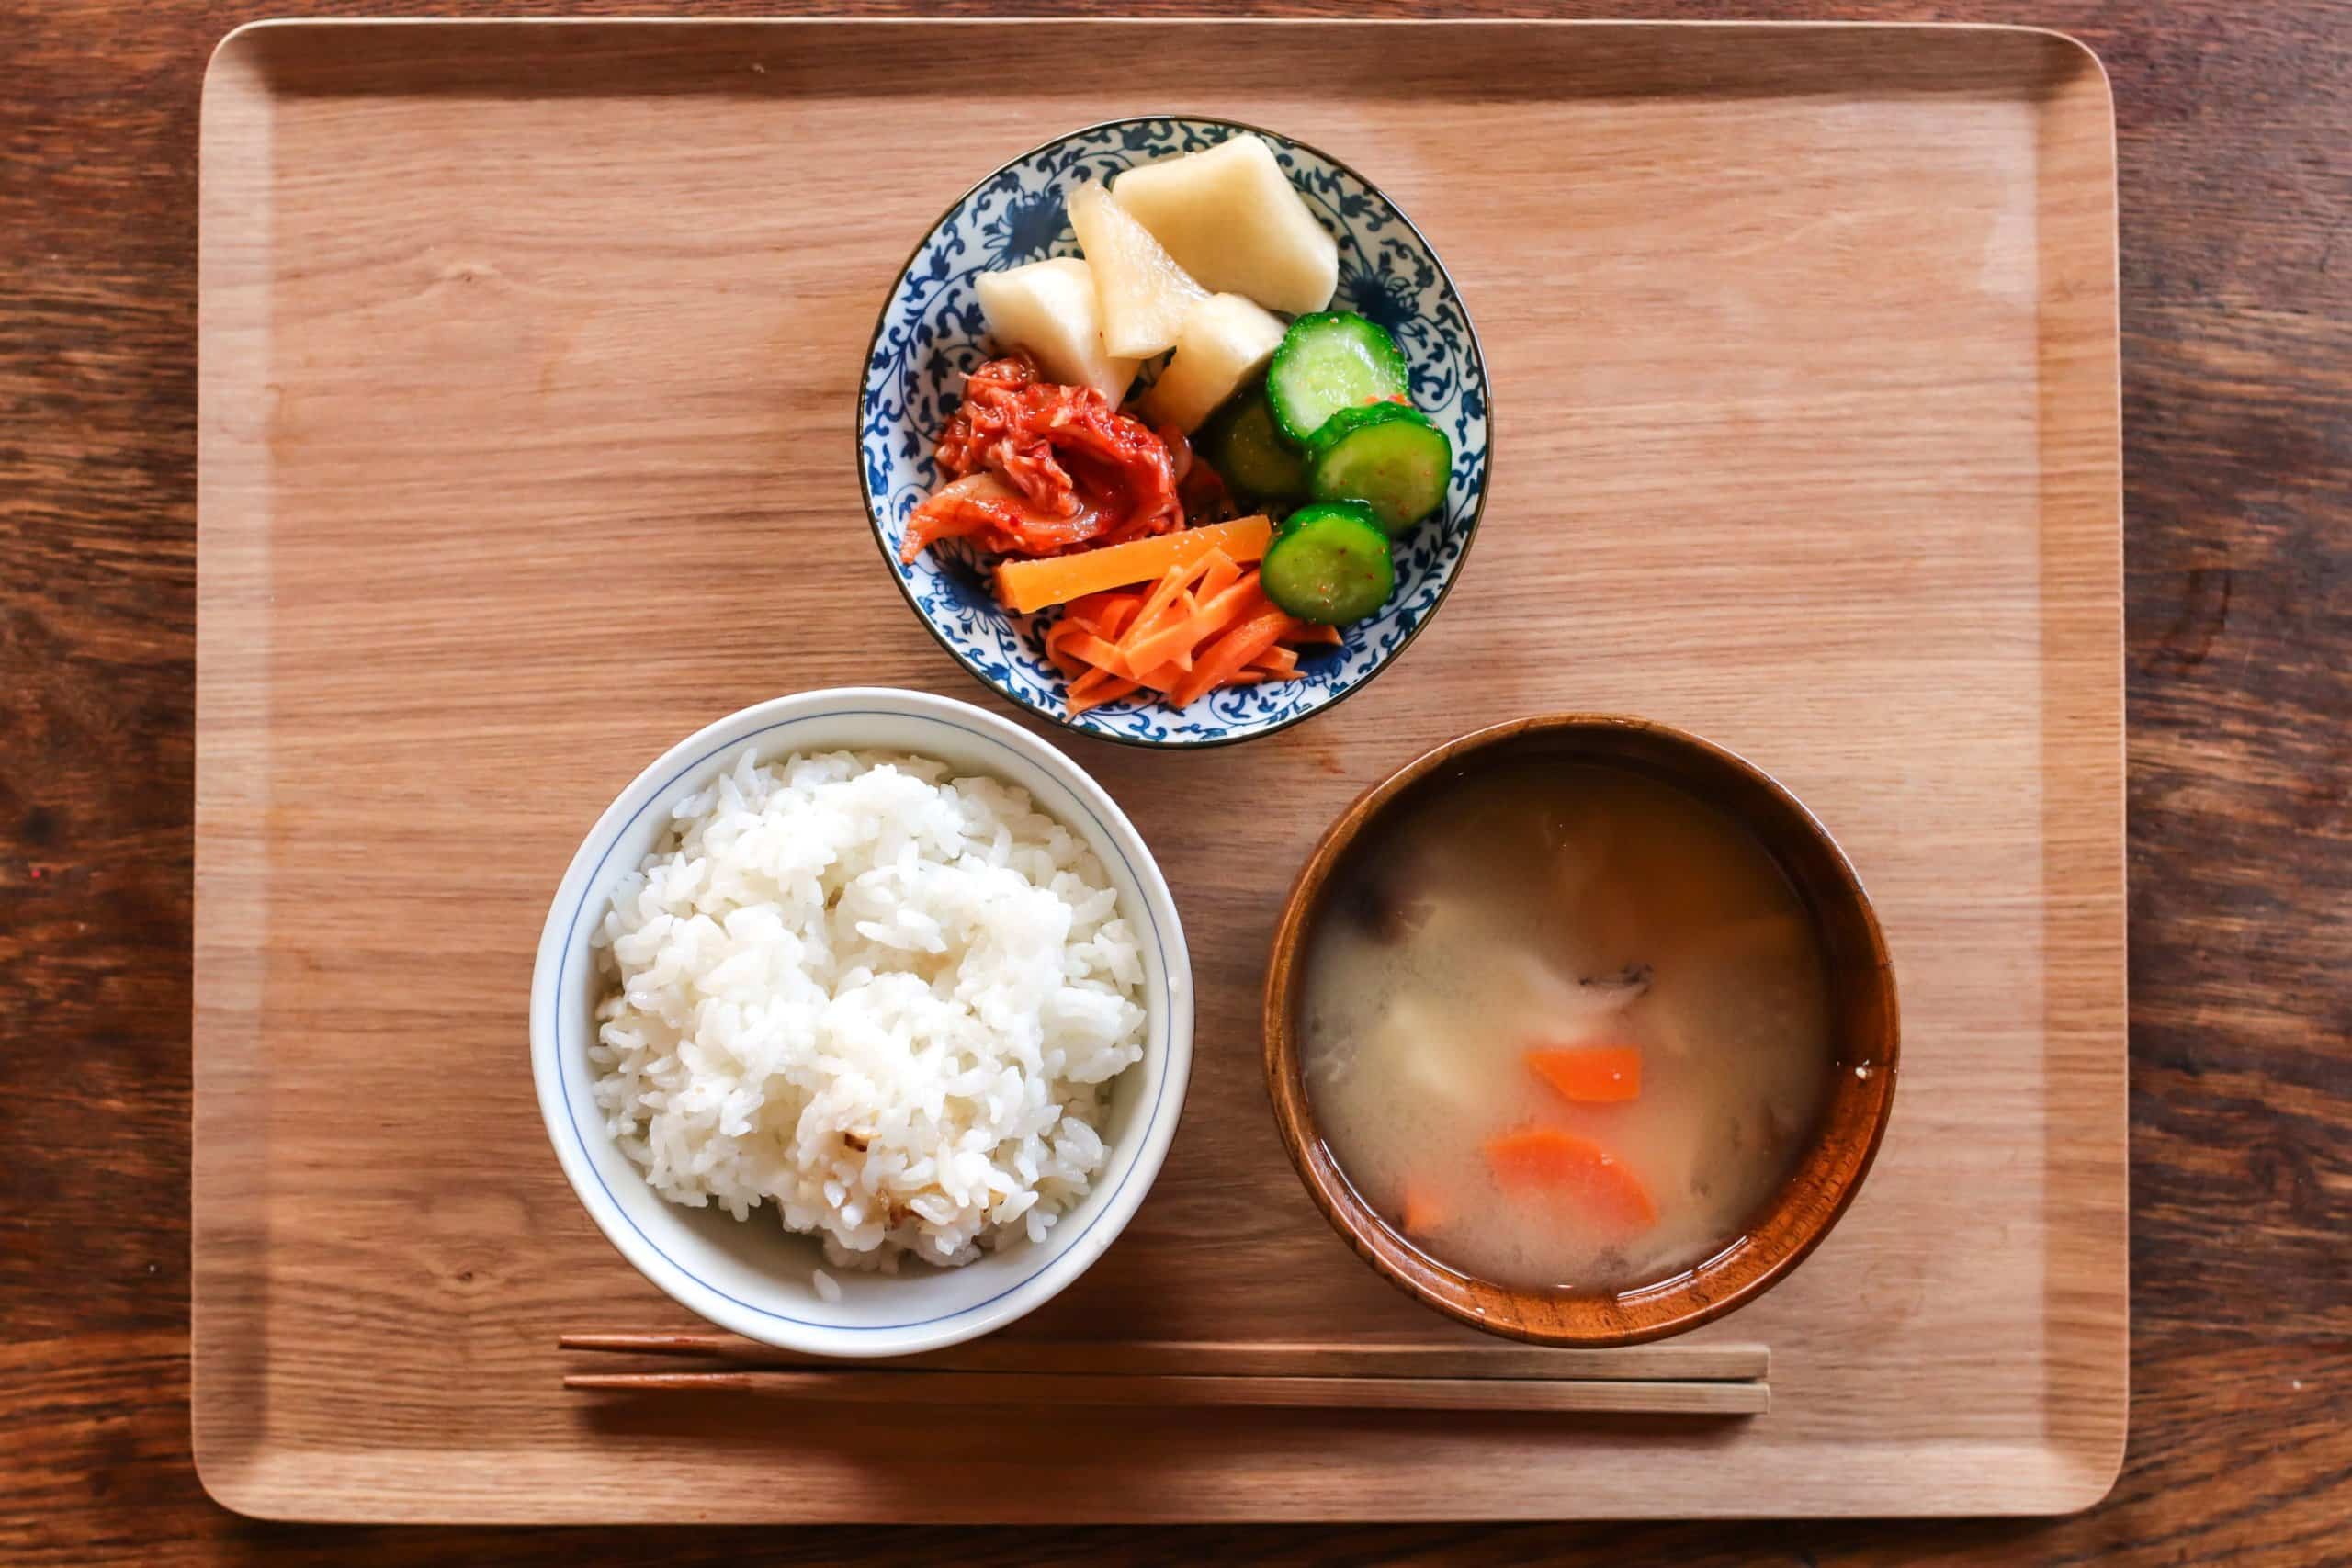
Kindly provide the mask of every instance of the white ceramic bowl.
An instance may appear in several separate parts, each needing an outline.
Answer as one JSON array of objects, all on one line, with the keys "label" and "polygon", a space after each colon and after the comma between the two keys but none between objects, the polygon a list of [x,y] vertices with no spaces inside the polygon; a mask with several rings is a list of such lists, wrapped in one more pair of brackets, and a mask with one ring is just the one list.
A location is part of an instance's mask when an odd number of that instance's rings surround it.
[{"label": "white ceramic bowl", "polygon": [[[1179,1120],[1191,1066],[1193,1004],[1188,953],[1171,895],[1141,837],[1108,795],[1055,747],[1016,725],[962,703],[912,691],[840,687],[776,699],[734,713],[682,741],[634,779],[588,833],[562,879],[544,928],[533,979],[530,1030],[533,1075],[546,1126],[565,1174],[597,1225],[634,1267],[677,1302],[723,1328],[784,1348],[837,1357],[894,1356],[957,1343],[1007,1325],[1061,1292],[1103,1253],[1135,1213],[1159,1170]],[[943,1269],[909,1259],[895,1276],[830,1269],[842,1289],[839,1302],[821,1301],[811,1278],[823,1260],[814,1239],[786,1234],[764,1206],[740,1223],[718,1209],[692,1210],[662,1201],[607,1134],[592,1095],[588,1047],[600,986],[588,944],[615,880],[644,859],[669,819],[668,807],[752,752],[763,759],[830,750],[886,750],[927,756],[1025,787],[1040,808],[1082,836],[1109,874],[1143,950],[1148,1032],[1143,1059],[1116,1080],[1103,1133],[1108,1156],[1088,1196],[1036,1245],[1022,1242],[961,1269]]]}]

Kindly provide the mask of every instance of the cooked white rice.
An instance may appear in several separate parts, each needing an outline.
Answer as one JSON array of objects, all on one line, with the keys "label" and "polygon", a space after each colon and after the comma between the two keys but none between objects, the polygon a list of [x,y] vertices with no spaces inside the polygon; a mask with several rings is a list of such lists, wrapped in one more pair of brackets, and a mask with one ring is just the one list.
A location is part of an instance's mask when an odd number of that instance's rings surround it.
[{"label": "cooked white rice", "polygon": [[1142,1056],[1141,956],[1102,867],[1078,837],[1036,809],[1025,791],[983,776],[949,779],[944,764],[910,757],[834,751],[758,765],[752,759],[678,806],[664,842],[619,885],[594,942],[608,993],[598,1008],[594,1095],[619,1145],[668,1201],[696,1207],[716,1203],[739,1218],[771,1202],[787,1229],[821,1235],[827,1260],[855,1269],[893,1269],[903,1251],[951,1266],[1021,1236],[1035,1240],[1084,1195],[1106,1155],[1100,1133],[1111,1079]]}]

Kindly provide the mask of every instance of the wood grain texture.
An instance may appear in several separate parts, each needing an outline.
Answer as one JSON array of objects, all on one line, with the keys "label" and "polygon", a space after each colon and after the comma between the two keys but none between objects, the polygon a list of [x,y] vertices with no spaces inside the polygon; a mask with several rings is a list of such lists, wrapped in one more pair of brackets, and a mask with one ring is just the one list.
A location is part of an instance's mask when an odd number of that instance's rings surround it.
[{"label": "wood grain texture", "polygon": [[[996,1531],[716,1529],[632,1539],[599,1531],[344,1530],[253,1526],[205,1500],[187,1462],[186,1241],[193,574],[196,86],[210,43],[260,5],[175,4],[64,3],[0,14],[14,78],[0,107],[0,975],[13,1027],[0,1060],[0,1553],[13,1562],[566,1563],[620,1549],[685,1563],[933,1560],[1015,1562],[1280,1561],[1692,1563],[2065,1562],[2304,1564],[2337,1561],[2352,1449],[2352,1280],[2339,1215],[2352,1165],[2352,976],[2340,910],[2347,896],[2347,578],[2352,578],[2352,328],[2341,253],[2351,59],[2338,6],[2055,3],[2033,14],[2097,47],[2115,80],[2122,158],[2132,889],[2133,1424],[2124,1478],[2095,1512],[2053,1522]],[[1659,4],[1593,6],[1591,13],[2013,19],[2006,6]],[[278,11],[424,9],[384,2]],[[703,15],[790,6],[704,4]],[[593,10],[516,0],[513,11]]]},{"label": "wood grain texture", "polygon": [[[2120,604],[2111,118],[2091,57],[2047,34],[1985,29],[868,23],[273,26],[224,45],[205,85],[200,221],[194,1226],[196,1458],[215,1497],[265,1517],[422,1520],[1290,1518],[2063,1512],[2104,1494],[2121,1455],[2125,1342]],[[1133,107],[1132,59],[1188,58],[1200,112],[1268,121],[1370,169],[1433,240],[1482,322],[1499,439],[1480,552],[1409,668],[1312,727],[1204,758],[1069,745],[1137,822],[1185,912],[1200,1021],[1185,1120],[1149,1200],[1111,1252],[1015,1337],[1254,1337],[1301,1322],[1335,1342],[1456,1337],[1336,1247],[1284,1161],[1260,1087],[1261,970],[1293,866],[1363,785],[1468,728],[1561,709],[1643,713],[1758,759],[1828,822],[1871,888],[1904,995],[1905,1105],[1837,1235],[1721,1333],[1770,1343],[1777,1370],[1769,1420],[1646,1430],[1462,1412],[1438,1422],[1319,1405],[1222,1424],[1176,1395],[1149,1419],[1041,1401],[1022,1414],[870,1405],[855,1422],[780,1423],[764,1402],[703,1403],[682,1446],[670,1410],[581,1402],[548,1376],[549,1328],[638,1299],[651,1324],[675,1316],[592,1230],[555,1168],[514,1044],[550,878],[621,782],[695,725],[774,693],[854,682],[966,689],[896,604],[861,520],[845,430],[880,278],[950,195],[1043,134]],[[900,107],[937,58],[1025,59],[1032,89],[964,106],[952,141]],[[1849,1172],[1871,1145],[1884,1078],[1831,1101]],[[921,1485],[893,1456],[929,1450]]]}]

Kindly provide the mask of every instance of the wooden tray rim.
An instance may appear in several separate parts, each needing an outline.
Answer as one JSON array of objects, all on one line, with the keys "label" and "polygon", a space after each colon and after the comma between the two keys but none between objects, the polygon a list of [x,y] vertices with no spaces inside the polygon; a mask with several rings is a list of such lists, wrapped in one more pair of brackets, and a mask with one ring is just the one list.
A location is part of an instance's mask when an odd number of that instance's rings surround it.
[{"label": "wooden tray rim", "polygon": [[[201,91],[198,222],[199,399],[216,411],[220,397],[233,390],[217,355],[206,354],[204,258],[220,186],[215,176],[225,146],[216,137],[216,98],[239,87],[271,93],[266,74],[246,75],[238,53],[253,37],[288,31],[390,28],[499,30],[553,28],[640,30],[908,28],[1259,28],[1303,30],[1442,28],[1449,29],[1577,28],[1624,33],[2006,34],[2046,38],[2065,47],[2096,76],[2105,105],[2105,221],[2109,242],[2104,330],[2113,456],[2106,460],[2115,478],[2111,501],[2118,584],[2121,568],[2121,523],[2120,274],[2115,217],[2118,197],[2112,85],[2104,62],[2086,42],[2062,29],[2024,23],[1783,19],[1735,20],[1623,20],[1604,18],[1214,17],[1028,17],[816,16],[784,17],[268,17],[243,23],[223,35],[207,63]],[[281,1485],[308,1495],[338,1474],[351,1480],[365,1472],[370,1450],[319,1448],[289,1451],[266,1445],[231,1455],[205,1439],[208,1383],[196,1371],[196,1348],[217,1337],[222,1325],[205,1312],[201,1292],[191,1282],[191,1417],[198,1479],[218,1502],[249,1517],[294,1520],[434,1519],[453,1523],[513,1521],[500,1515],[345,1513],[274,1506]],[[2074,1512],[2103,1497],[2120,1471],[2125,1433],[2121,1409],[2129,1395],[2126,1345],[2118,1344],[2114,1390],[2119,1407],[2110,1447],[2088,1455],[2001,1442],[1950,1445],[1983,1449],[1988,1457],[2026,1452],[2060,1462],[2047,1487],[2018,1511],[2044,1514]],[[203,1201],[212,1174],[203,1156],[201,1093],[193,1115],[191,1253],[204,1251]],[[199,563],[207,498],[220,467],[219,455],[207,457],[207,410],[199,408],[198,481]],[[2117,851],[2113,891],[2120,901],[2129,897],[2120,798],[2112,837]],[[209,659],[198,653],[199,710],[207,670],[244,660],[215,645]],[[2120,1179],[2128,1182],[2128,1114],[2114,1132]],[[2119,934],[2113,979],[2119,994],[2127,994],[2128,953]],[[2114,615],[2117,701],[2120,705],[2121,614],[2120,598]],[[440,1452],[488,1461],[505,1449],[455,1447]],[[2118,1029],[2114,1062],[2120,1077],[2128,1071],[2128,1037]],[[2124,778],[2122,715],[2119,713],[2115,778]],[[2128,1258],[2129,1208],[2120,1216],[2118,1244]],[[1914,1517],[1946,1517],[1970,1511],[1928,1506]],[[1736,1517],[1732,1511],[1702,1510],[1679,1515],[1690,1517]],[[1147,1512],[1085,1517],[1149,1519],[1162,1517]],[[1311,1511],[1282,1516],[1297,1519],[1344,1517]],[[1838,1517],[1851,1510],[1826,1509],[1798,1517]],[[202,775],[204,753],[200,738],[198,804],[203,805]],[[1679,1517],[1623,1512],[1597,1517]],[[203,1031],[192,1019],[191,1054]],[[1040,1514],[1037,1518],[1078,1522],[1064,1515]]]}]

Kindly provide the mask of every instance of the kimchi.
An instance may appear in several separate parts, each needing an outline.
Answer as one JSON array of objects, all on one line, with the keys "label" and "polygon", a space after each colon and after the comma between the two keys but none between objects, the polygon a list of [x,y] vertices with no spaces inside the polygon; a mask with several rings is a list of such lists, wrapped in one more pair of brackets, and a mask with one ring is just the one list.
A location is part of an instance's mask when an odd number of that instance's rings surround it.
[{"label": "kimchi", "polygon": [[960,536],[992,553],[1035,557],[1118,543],[1182,527],[1186,520],[1177,489],[1181,476],[1168,443],[1139,421],[1120,413],[1094,389],[1044,381],[1027,354],[1016,353],[979,366],[967,378],[964,400],[941,435],[935,457],[951,482],[916,508],[910,520],[900,558],[910,562],[934,540]]}]

